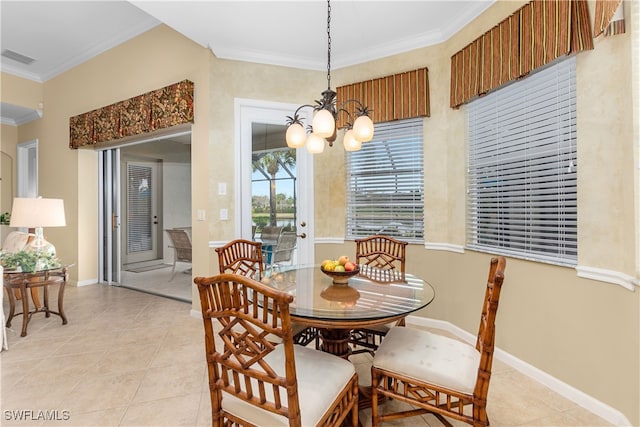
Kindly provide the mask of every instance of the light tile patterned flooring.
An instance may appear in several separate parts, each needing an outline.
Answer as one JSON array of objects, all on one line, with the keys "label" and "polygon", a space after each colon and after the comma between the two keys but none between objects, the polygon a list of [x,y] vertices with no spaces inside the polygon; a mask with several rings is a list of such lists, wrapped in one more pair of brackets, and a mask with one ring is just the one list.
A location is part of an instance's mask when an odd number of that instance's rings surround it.
[{"label": "light tile patterned flooring", "polygon": [[167,296],[171,298],[191,302],[192,298],[192,282],[191,263],[176,262],[175,274],[172,280],[172,264],[161,264],[162,268],[139,273],[123,270],[121,279],[124,286],[163,296]]},{"label": "light tile patterned flooring", "polygon": [[[9,349],[0,355],[2,425],[53,426],[211,426],[211,420],[201,320],[190,316],[191,304],[121,288],[104,285],[78,287],[69,286],[65,295],[65,310],[70,323],[63,326],[57,315],[46,319],[42,313],[34,316],[29,325],[27,337],[20,338],[21,317],[16,317],[8,331]],[[495,362],[489,397],[488,412],[492,426],[603,426],[609,424],[595,415],[499,362]],[[384,423],[385,426],[436,426],[441,425],[432,415]],[[15,416],[31,411],[33,419],[43,410],[59,419],[52,421],[37,420],[16,421]],[[360,377],[367,378],[369,366],[366,354],[355,361]],[[360,412],[363,427],[371,425],[369,409]],[[385,404],[394,407],[403,403],[392,401]],[[7,297],[3,308],[8,312]]]}]

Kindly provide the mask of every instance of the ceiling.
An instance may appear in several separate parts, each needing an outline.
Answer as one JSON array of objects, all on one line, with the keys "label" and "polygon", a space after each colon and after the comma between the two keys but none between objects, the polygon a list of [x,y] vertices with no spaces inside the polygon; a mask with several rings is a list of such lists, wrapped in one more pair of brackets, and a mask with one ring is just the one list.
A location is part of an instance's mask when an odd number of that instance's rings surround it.
[{"label": "ceiling", "polygon": [[[209,49],[220,58],[315,70],[327,70],[327,3],[321,0],[257,1],[115,1],[0,1],[1,33],[1,71],[38,82],[44,82],[162,23]],[[445,41],[492,4],[496,0],[422,0],[402,1],[334,0],[331,4],[331,69],[337,69]],[[1,103],[2,123],[18,125],[40,117],[40,112]],[[33,59],[30,64],[23,63],[20,56]]]}]

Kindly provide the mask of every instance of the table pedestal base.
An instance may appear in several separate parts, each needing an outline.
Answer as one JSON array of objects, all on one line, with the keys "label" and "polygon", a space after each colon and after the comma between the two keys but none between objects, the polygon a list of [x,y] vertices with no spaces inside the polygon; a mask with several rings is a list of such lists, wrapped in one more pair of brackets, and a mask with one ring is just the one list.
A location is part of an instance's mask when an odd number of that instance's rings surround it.
[{"label": "table pedestal base", "polygon": [[349,345],[351,331],[348,329],[330,329],[318,328],[322,340],[321,347],[322,351],[347,359],[350,355],[352,351]]}]

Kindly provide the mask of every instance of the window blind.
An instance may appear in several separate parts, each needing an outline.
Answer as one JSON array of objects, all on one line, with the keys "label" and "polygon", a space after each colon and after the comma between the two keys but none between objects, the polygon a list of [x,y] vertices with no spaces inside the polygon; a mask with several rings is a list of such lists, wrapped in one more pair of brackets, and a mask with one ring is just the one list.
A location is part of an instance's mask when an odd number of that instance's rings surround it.
[{"label": "window blind", "polygon": [[423,241],[424,231],[424,206],[423,133],[422,118],[382,123],[376,123],[374,139],[367,143],[362,144],[362,150],[347,154],[347,238],[357,238],[377,234],[384,234],[410,241]]},{"label": "window blind", "polygon": [[488,251],[523,258],[575,266],[577,258],[577,224],[575,58],[569,58],[541,70],[524,79],[468,104],[467,244],[468,248]]},{"label": "window blind", "polygon": [[151,187],[152,183],[151,174],[151,168],[143,165],[127,164],[127,180],[128,184],[127,193],[127,249],[128,253],[132,253],[148,251],[152,249],[152,216],[151,191],[155,191]]}]

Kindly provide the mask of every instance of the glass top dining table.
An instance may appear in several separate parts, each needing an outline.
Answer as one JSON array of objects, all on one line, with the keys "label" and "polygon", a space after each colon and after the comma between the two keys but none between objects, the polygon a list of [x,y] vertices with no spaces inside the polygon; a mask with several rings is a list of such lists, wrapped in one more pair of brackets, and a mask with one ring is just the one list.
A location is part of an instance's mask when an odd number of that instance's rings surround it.
[{"label": "glass top dining table", "polygon": [[347,284],[333,284],[332,278],[323,273],[319,266],[307,265],[298,265],[265,270],[260,280],[265,284],[294,296],[294,300],[290,305],[290,313],[293,320],[300,323],[318,328],[324,342],[322,349],[328,352],[346,357],[350,351],[348,345],[350,331],[358,328],[389,323],[427,306],[434,299],[435,293],[433,287],[423,279],[411,274],[362,266],[358,274],[350,277]]}]

